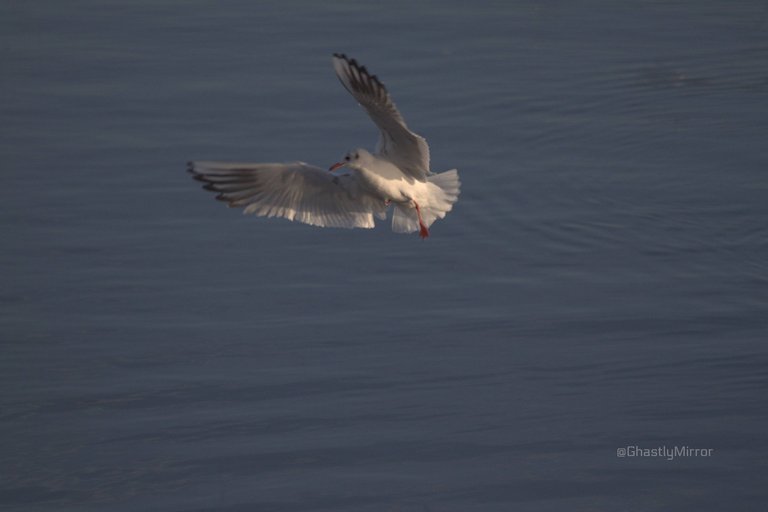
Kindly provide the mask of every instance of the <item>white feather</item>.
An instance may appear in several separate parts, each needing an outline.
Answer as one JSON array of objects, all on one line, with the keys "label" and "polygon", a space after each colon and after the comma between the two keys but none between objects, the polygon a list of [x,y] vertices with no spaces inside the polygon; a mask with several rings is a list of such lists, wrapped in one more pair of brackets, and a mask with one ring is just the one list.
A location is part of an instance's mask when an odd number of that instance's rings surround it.
[{"label": "white feather", "polygon": [[386,207],[384,203],[362,190],[354,173],[338,175],[301,162],[289,163],[248,163],[190,162],[189,170],[197,180],[207,183],[205,188],[218,193],[217,199],[224,201],[231,207],[244,207],[244,213],[267,217],[279,217],[320,227],[374,228],[374,215],[380,218],[386,218]]},{"label": "white feather", "polygon": [[[443,218],[452,210],[453,204],[457,202],[460,191],[460,182],[457,170],[453,169],[442,173],[430,175],[425,183],[415,183],[410,192],[419,207],[424,225],[428,228],[439,218]],[[396,204],[393,212],[392,223],[393,232],[408,233],[419,231],[418,215],[416,209],[404,204]]]},{"label": "white feather", "polygon": [[409,130],[402,116],[396,107],[385,87],[375,75],[371,75],[364,66],[360,66],[354,59],[350,59],[342,54],[334,54],[333,65],[340,82],[366,110],[369,115],[380,130],[380,137],[375,151],[396,165],[407,175],[423,181],[430,172],[430,156],[428,144],[425,139]]}]

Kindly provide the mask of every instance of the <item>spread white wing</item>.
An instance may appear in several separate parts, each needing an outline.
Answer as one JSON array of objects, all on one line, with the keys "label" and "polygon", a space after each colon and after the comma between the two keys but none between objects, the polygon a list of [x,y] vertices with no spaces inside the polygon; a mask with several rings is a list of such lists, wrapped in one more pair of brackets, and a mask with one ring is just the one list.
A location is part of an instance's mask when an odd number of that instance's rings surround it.
[{"label": "spread white wing", "polygon": [[386,206],[381,200],[377,200],[361,189],[356,175],[352,173],[340,175],[300,162],[290,163],[249,163],[189,162],[188,169],[196,180],[206,183],[205,189],[218,193],[216,198],[227,203],[231,207],[243,207],[245,213],[269,217],[280,217],[320,227],[374,228],[374,214],[381,219],[386,219]]},{"label": "spread white wing", "polygon": [[333,63],[336,74],[343,85],[364,108],[381,132],[376,151],[395,164],[406,174],[421,181],[429,174],[429,148],[424,138],[410,131],[384,86],[375,75],[371,75],[365,68],[343,54],[334,54]]}]

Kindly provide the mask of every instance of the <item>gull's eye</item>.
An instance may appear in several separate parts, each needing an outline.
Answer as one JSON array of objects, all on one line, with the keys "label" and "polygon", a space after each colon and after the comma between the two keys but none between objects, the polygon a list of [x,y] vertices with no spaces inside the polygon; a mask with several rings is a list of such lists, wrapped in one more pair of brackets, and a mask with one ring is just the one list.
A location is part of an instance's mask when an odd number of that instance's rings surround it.
[{"label": "gull's eye", "polygon": [[348,155],[346,155],[345,158],[346,161],[349,161],[350,160],[350,156]]}]

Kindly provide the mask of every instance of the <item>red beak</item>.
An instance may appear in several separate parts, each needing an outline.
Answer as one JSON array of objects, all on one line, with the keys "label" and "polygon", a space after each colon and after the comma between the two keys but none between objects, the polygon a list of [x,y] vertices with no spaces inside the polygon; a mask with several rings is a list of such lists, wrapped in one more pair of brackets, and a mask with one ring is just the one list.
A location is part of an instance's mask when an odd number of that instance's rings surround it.
[{"label": "red beak", "polygon": [[338,162],[329,167],[329,172],[331,172],[335,170],[340,167],[341,167],[346,163],[344,162]]}]

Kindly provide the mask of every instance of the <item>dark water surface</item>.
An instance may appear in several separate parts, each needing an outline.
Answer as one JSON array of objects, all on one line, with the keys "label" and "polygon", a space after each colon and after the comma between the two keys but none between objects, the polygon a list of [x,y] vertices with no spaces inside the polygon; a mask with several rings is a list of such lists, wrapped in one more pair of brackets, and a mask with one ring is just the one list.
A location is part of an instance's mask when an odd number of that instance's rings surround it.
[{"label": "dark water surface", "polygon": [[[764,510],[768,480],[768,176],[768,4],[764,2],[510,2],[506,3],[206,2],[50,2],[5,2],[0,9],[0,153],[2,164],[0,311],[0,509],[17,511],[265,511]],[[447,219],[434,225],[429,241],[391,233],[385,224],[374,230],[332,230],[243,216],[218,204],[183,172],[186,160],[307,161],[327,166],[352,147],[373,145],[376,130],[334,78],[329,55],[340,50],[358,58],[386,82],[411,126],[431,141],[433,170],[460,169],[462,198]],[[619,447],[712,449],[708,457],[616,457]]]}]

